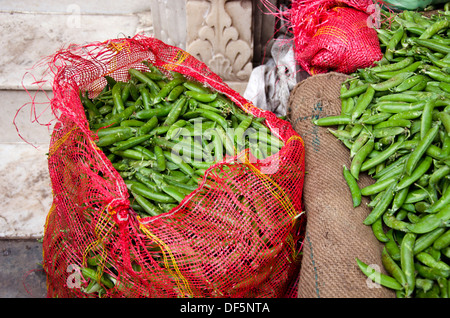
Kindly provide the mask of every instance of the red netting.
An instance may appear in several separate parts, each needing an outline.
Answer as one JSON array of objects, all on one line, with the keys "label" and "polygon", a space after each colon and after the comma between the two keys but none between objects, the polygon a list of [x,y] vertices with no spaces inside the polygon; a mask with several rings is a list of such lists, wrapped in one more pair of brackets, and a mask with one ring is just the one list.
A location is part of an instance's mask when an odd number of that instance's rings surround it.
[{"label": "red netting", "polygon": [[332,71],[348,74],[353,72],[360,68],[372,66],[374,62],[383,58],[376,32],[373,27],[378,19],[376,8],[372,0],[348,0],[344,1],[326,0],[294,0],[289,11],[289,20],[294,39],[296,60],[302,68],[310,74],[324,73]]},{"label": "red netting", "polygon": [[[54,201],[47,219],[43,243],[44,257],[43,264],[48,276],[48,297],[85,297],[89,295],[82,292],[83,280],[79,281],[76,269],[85,266],[88,256],[99,255],[104,272],[118,279],[115,287],[107,290],[106,297],[295,297],[300,264],[300,254],[305,219],[301,205],[304,173],[304,143],[288,122],[277,118],[274,114],[256,108],[229,87],[203,64],[184,51],[153,38],[136,36],[80,46],[72,46],[55,54],[50,62],[51,68],[56,70],[53,85],[52,109],[58,120],[52,135],[48,158]],[[278,154],[261,161],[251,161],[242,153],[210,168],[196,190],[189,195],[175,209],[156,217],[142,218],[130,208],[129,195],[123,180],[94,142],[98,136],[91,132],[79,98],[80,89],[94,95],[102,90],[106,83],[103,76],[108,75],[118,80],[128,80],[128,68],[144,69],[143,60],[148,60],[164,72],[175,71],[206,84],[227,96],[240,107],[257,116],[266,118],[267,125],[285,144]]]}]

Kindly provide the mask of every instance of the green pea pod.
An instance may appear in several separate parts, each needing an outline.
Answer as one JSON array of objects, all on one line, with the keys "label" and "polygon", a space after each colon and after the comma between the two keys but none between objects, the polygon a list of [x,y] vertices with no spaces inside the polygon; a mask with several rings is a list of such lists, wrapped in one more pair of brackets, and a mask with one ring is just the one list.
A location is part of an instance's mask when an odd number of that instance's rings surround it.
[{"label": "green pea pod", "polygon": [[449,298],[449,292],[450,288],[449,283],[447,279],[443,277],[439,277],[437,280],[440,290],[440,298]]},{"label": "green pea pod", "polygon": [[412,152],[406,163],[406,174],[411,175],[416,167],[419,161],[423,156],[428,148],[431,144],[438,133],[439,129],[439,124],[434,124],[425,135],[419,142],[416,148]]},{"label": "green pea pod", "polygon": [[183,83],[187,80],[183,77],[175,77],[163,86],[159,92],[156,95],[153,102],[155,104],[160,102],[164,100],[175,87]]},{"label": "green pea pod", "polygon": [[129,118],[134,113],[136,109],[136,105],[134,104],[125,108],[125,110],[121,112],[115,114],[111,117],[105,120],[90,127],[93,130],[95,130],[107,127],[111,127],[115,126],[120,125],[120,122]]},{"label": "green pea pod", "polygon": [[187,98],[183,96],[182,95],[175,103],[169,113],[168,113],[166,118],[163,123],[163,126],[170,126],[174,124],[178,119],[181,114],[187,100]]},{"label": "green pea pod", "polygon": [[379,171],[374,175],[371,177],[374,179],[388,178],[398,171],[398,169],[403,169],[404,163],[407,159],[409,155],[404,155],[399,158],[393,162],[387,165],[383,169]]},{"label": "green pea pod", "polygon": [[356,181],[356,180],[345,165],[343,165],[343,173],[345,181],[346,181],[349,188],[352,199],[353,205],[353,207],[358,207],[361,203],[361,191]]},{"label": "green pea pod", "polygon": [[381,257],[382,263],[387,272],[399,282],[403,287],[404,289],[407,284],[406,276],[405,275],[401,268],[397,263],[390,255],[387,251],[385,246],[383,248]]},{"label": "green pea pod", "polygon": [[405,291],[407,297],[412,295],[415,287],[415,278],[414,255],[413,250],[416,237],[416,233],[406,233],[402,240],[400,248],[401,257],[400,261],[401,265],[401,268],[405,275],[406,280]]},{"label": "green pea pod", "polygon": [[210,94],[211,92],[211,90],[207,87],[200,83],[195,81],[189,81],[189,80],[185,82],[184,81],[183,86],[186,88],[192,91],[198,92],[199,93]]},{"label": "green pea pod", "polygon": [[135,136],[119,142],[113,144],[115,146],[110,148],[110,151],[114,153],[114,152],[123,150],[128,149],[143,143],[144,142],[150,139],[151,135],[142,135],[138,136]]},{"label": "green pea pod", "polygon": [[130,129],[131,130],[127,130],[116,132],[118,133],[113,133],[100,137],[99,139],[96,143],[98,147],[104,147],[109,146],[115,143],[128,139],[133,136],[134,132]]},{"label": "green pea pod", "polygon": [[450,205],[450,187],[447,187],[446,191],[444,192],[440,198],[426,209],[425,212],[430,213],[435,213],[439,211],[445,207]]},{"label": "green pea pod", "polygon": [[393,114],[388,121],[396,122],[398,121],[402,121],[406,120],[410,122],[411,125],[407,128],[409,128],[413,125],[412,124],[411,120],[417,119],[417,118],[421,117],[421,116],[423,112],[422,110],[409,110],[411,111],[407,111],[399,113]]},{"label": "green pea pod", "polygon": [[390,61],[394,60],[394,50],[395,52],[397,46],[400,42],[405,32],[404,26],[400,25],[394,32],[387,45],[386,50],[384,56],[388,61]]},{"label": "green pea pod", "polygon": [[129,119],[122,121],[120,124],[120,126],[125,127],[140,127],[144,125],[146,123],[143,121],[138,120],[134,119]]},{"label": "green pea pod", "polygon": [[178,165],[183,172],[189,176],[193,176],[195,173],[194,169],[192,169],[192,167],[182,160],[182,158],[176,154],[173,153],[169,151],[163,151],[163,153],[166,159],[167,160],[174,163]]},{"label": "green pea pod", "polygon": [[369,86],[369,84],[364,84],[353,87],[352,87],[346,91],[340,94],[340,98],[343,99],[349,98],[351,97],[358,96],[366,91]]},{"label": "green pea pod", "polygon": [[442,111],[440,112],[439,112],[437,116],[438,118],[442,123],[448,136],[450,136],[450,115],[448,112]]},{"label": "green pea pod", "polygon": [[[401,208],[401,207],[405,202],[406,199],[409,192],[409,187],[405,187],[399,191],[397,191],[394,197],[391,209],[394,212]],[[402,170],[404,169],[401,166]]]},{"label": "green pea pod", "polygon": [[394,196],[394,190],[397,183],[393,181],[390,185],[385,191],[384,189],[384,193],[380,201],[369,214],[365,219],[362,224],[369,225],[373,224],[376,220],[377,219],[381,217],[383,213],[385,213],[386,210],[392,201]]},{"label": "green pea pod", "polygon": [[392,176],[387,178],[377,180],[376,182],[370,185],[366,186],[361,189],[361,194],[365,196],[368,196],[379,193],[379,192],[383,191],[389,187],[392,183],[396,183],[398,181],[398,177],[395,175]]},{"label": "green pea pod", "polygon": [[399,246],[396,241],[393,235],[393,229],[389,229],[386,233],[386,235],[389,239],[389,241],[385,243],[386,250],[389,254],[395,261],[399,261],[400,259],[400,250]]},{"label": "green pea pod", "polygon": [[380,112],[391,113],[393,116],[398,114],[399,113],[415,111],[421,111],[424,109],[426,101],[418,100],[420,101],[412,102],[412,103],[396,101],[381,101],[375,104],[374,107]]},{"label": "green pea pod", "polygon": [[146,109],[138,111],[134,114],[134,118],[139,119],[150,119],[153,117],[164,117],[168,115],[172,109],[172,105],[168,105],[158,108],[156,108]]},{"label": "green pea pod", "polygon": [[402,92],[410,89],[421,82],[428,80],[426,79],[428,78],[424,75],[418,74],[417,75],[413,75],[405,80],[393,89],[394,92],[399,93],[397,92]]},{"label": "green pea pod", "polygon": [[227,130],[229,127],[229,125],[227,121],[224,117],[217,113],[208,110],[202,109],[203,110],[198,110],[185,113],[183,117],[186,119],[188,119],[202,117],[213,121],[220,125],[223,129]]},{"label": "green pea pod", "polygon": [[445,233],[446,229],[441,227],[439,227],[430,232],[423,234],[419,235],[414,247],[414,254],[417,254],[430,248],[431,247],[437,251],[441,252],[441,249],[435,249],[434,246],[434,242],[439,238]]},{"label": "green pea pod", "polygon": [[421,188],[423,189],[416,189],[412,191],[408,191],[408,194],[406,198],[405,199],[404,203],[415,203],[424,200],[429,197],[429,194],[425,189]]},{"label": "green pea pod", "polygon": [[425,156],[425,157],[409,175],[403,175],[399,182],[398,183],[397,187],[397,191],[409,186],[422,177],[426,172],[431,167],[433,159],[429,156]]},{"label": "green pea pod", "polygon": [[162,148],[158,146],[156,146],[154,147],[154,151],[156,158],[156,164],[155,169],[159,171],[163,171],[166,170],[166,160],[164,156]]},{"label": "green pea pod", "polygon": [[382,138],[396,136],[402,134],[404,134],[407,130],[407,128],[403,127],[386,127],[384,128],[374,128],[372,133],[375,138]]},{"label": "green pea pod", "polygon": [[372,101],[375,93],[375,88],[374,90],[373,86],[369,86],[365,92],[363,94],[361,100],[360,98],[354,107],[351,116],[352,121],[356,121],[367,108]]},{"label": "green pea pod", "polygon": [[385,80],[392,78],[392,77],[401,73],[410,72],[415,72],[420,68],[423,66],[424,62],[422,61],[417,61],[413,63],[403,68],[403,69],[391,71],[381,72],[376,74],[380,79]]},{"label": "green pea pod", "polygon": [[384,213],[382,217],[385,225],[392,229],[404,232],[409,232],[407,226],[409,223],[399,220],[396,217],[389,213]]},{"label": "green pea pod", "polygon": [[432,256],[429,253],[425,252],[421,252],[415,255],[415,256],[420,262],[429,267],[437,269],[441,271],[447,272],[447,270],[450,274],[450,267],[449,265],[442,261],[438,261]]},{"label": "green pea pod", "polygon": [[401,119],[395,119],[397,118],[392,119],[392,117],[387,120],[374,125],[373,129],[378,129],[394,127],[407,127],[407,128],[411,127],[411,120],[407,119],[399,118]]},{"label": "green pea pod", "polygon": [[357,258],[356,257],[357,264],[360,269],[362,272],[364,274],[375,282],[385,287],[395,290],[402,290],[403,286],[394,278],[377,271],[368,265]]},{"label": "green pea pod", "polygon": [[148,160],[152,160],[152,158],[150,157],[145,153],[137,150],[133,148],[129,149],[128,149],[116,151],[113,152],[114,154],[123,158],[126,158],[136,160],[143,160],[141,161]]},{"label": "green pea pod", "polygon": [[159,93],[159,88],[155,82],[154,80],[153,80],[148,76],[142,72],[138,70],[134,69],[129,69],[128,71],[131,76],[136,78],[141,82],[147,85],[147,86],[155,95],[158,91]]},{"label": "green pea pod", "polygon": [[414,75],[414,73],[412,72],[405,72],[396,75],[385,81],[371,85],[375,91],[386,91],[394,88],[399,85],[408,78]]},{"label": "green pea pod", "polygon": [[380,242],[384,242],[385,243],[389,241],[389,239],[384,232],[383,226],[383,222],[381,218],[379,218],[370,226],[372,227],[372,231],[374,235]]},{"label": "green pea pod", "polygon": [[361,167],[361,171],[367,171],[372,168],[376,166],[380,163],[385,161],[386,160],[398,150],[402,145],[404,141],[404,140],[403,136],[400,136],[397,141],[384,150],[377,156],[369,159],[364,162]]},{"label": "green pea pod", "polygon": [[450,53],[450,46],[437,42],[436,42],[431,39],[420,39],[416,38],[415,40],[414,38],[414,42],[422,46],[430,49],[436,52],[446,54]]},{"label": "green pea pod", "polygon": [[435,249],[440,250],[445,248],[449,246],[450,244],[450,229],[445,232],[445,233],[441,235],[434,241],[433,246]]},{"label": "green pea pod", "polygon": [[380,123],[386,120],[392,116],[394,115],[391,113],[383,112],[379,112],[377,113],[372,115],[366,118],[361,118],[360,123],[368,125],[375,125]]},{"label": "green pea pod", "polygon": [[446,19],[439,19],[426,29],[419,37],[419,39],[427,39],[431,38],[434,34],[436,34],[440,31],[449,27],[449,21]]},{"label": "green pea pod", "polygon": [[156,156],[155,155],[151,150],[146,147],[140,146],[142,145],[138,145],[134,147],[131,149],[141,154],[143,158],[146,158],[143,160],[156,160]]},{"label": "green pea pod", "polygon": [[145,212],[151,216],[157,216],[159,215],[164,212],[156,205],[151,202],[151,200],[149,200],[143,196],[131,191],[133,197],[139,205],[143,208]]},{"label": "green pea pod", "polygon": [[434,214],[430,214],[422,218],[419,222],[412,224],[408,225],[409,230],[414,233],[421,234],[430,232],[440,227],[444,227],[449,219],[450,221],[450,205],[448,205],[442,209],[438,212]]},{"label": "green pea pod", "polygon": [[98,275],[97,271],[91,268],[86,267],[82,267],[81,270],[82,275],[86,278],[88,278],[96,281],[101,283],[101,284],[107,288],[113,288],[114,286],[113,282],[107,278],[103,275],[100,276],[100,279],[98,279],[99,275]]},{"label": "green pea pod", "polygon": [[179,98],[181,94],[185,91],[185,87],[181,85],[179,85],[177,86],[171,90],[167,97],[167,101],[171,102],[174,101]]},{"label": "green pea pod", "polygon": [[350,157],[353,158],[360,149],[369,141],[370,137],[370,133],[364,130],[358,136],[353,143],[350,150]]},{"label": "green pea pod", "polygon": [[217,92],[213,93],[202,93],[194,91],[187,91],[186,90],[185,95],[196,100],[200,102],[207,103],[213,102],[216,98],[217,98],[218,94]]},{"label": "green pea pod", "polygon": [[100,138],[101,138],[107,135],[119,133],[123,133],[128,135],[131,136],[136,132],[136,129],[131,127],[125,127],[118,126],[114,127],[111,127],[99,129],[97,132],[97,136]]},{"label": "green pea pod", "polygon": [[414,266],[417,273],[418,277],[422,277],[428,279],[437,281],[440,277],[448,277],[449,272],[444,272],[439,270],[435,268],[429,267],[424,265],[419,262],[415,262]]},{"label": "green pea pod", "polygon": [[153,102],[152,101],[152,97],[150,93],[147,89],[147,88],[142,86],[142,87],[139,88],[139,91],[141,98],[144,110],[148,110],[150,109]]},{"label": "green pea pod", "polygon": [[247,130],[250,126],[252,122],[252,117],[249,116],[248,118],[240,122],[235,130],[235,136],[234,141],[241,150],[244,145],[244,135]]},{"label": "green pea pod", "polygon": [[414,62],[414,58],[412,57],[407,57],[396,63],[391,63],[383,65],[380,65],[370,68],[371,71],[377,73],[383,72],[400,70],[410,65]]},{"label": "green pea pod", "polygon": [[351,122],[351,117],[347,115],[338,115],[334,116],[329,116],[316,119],[313,120],[313,123],[318,126],[330,126],[341,125],[350,124]]},{"label": "green pea pod", "polygon": [[139,127],[136,133],[137,136],[147,134],[158,125],[158,119],[155,115],[148,120],[143,125]]},{"label": "green pea pod", "polygon": [[125,108],[121,93],[122,91],[123,82],[117,82],[112,89],[112,94],[114,105],[115,112],[118,113],[122,112]]},{"label": "green pea pod", "polygon": [[[130,191],[131,191],[146,198],[154,201],[160,203],[171,203],[176,202],[176,200],[169,196],[161,192],[154,191],[145,186],[144,184],[135,182],[137,183],[131,183],[130,186]],[[124,182],[127,184],[127,181]]]}]

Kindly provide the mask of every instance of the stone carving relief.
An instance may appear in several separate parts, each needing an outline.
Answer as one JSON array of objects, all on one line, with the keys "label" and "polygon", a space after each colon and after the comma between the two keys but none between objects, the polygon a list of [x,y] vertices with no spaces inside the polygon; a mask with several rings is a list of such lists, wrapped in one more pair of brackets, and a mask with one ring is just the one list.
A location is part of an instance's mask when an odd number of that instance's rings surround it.
[{"label": "stone carving relief", "polygon": [[253,46],[252,23],[252,0],[186,0],[187,30],[186,51],[205,63],[212,71],[221,76],[224,81],[244,82],[248,80],[252,70]]}]

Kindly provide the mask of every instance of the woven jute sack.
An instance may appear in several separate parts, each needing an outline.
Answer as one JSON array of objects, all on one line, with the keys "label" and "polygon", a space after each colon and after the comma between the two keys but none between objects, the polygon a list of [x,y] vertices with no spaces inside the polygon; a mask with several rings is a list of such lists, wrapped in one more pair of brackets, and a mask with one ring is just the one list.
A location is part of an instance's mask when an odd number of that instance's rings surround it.
[{"label": "woven jute sack", "polygon": [[[351,160],[348,148],[328,131],[327,127],[320,127],[313,124],[312,119],[340,114],[341,104],[339,96],[342,83],[349,77],[344,74],[332,72],[312,76],[298,83],[291,92],[288,108],[288,118],[297,132],[304,139],[305,147],[306,172],[304,183],[304,207],[307,217],[307,221],[298,289],[298,298],[387,298],[396,297],[394,292],[374,282],[362,273],[357,265],[356,257],[385,274],[381,260],[382,244],[375,237],[370,226],[363,225],[363,221],[370,211],[367,198],[363,197],[362,203],[358,208],[353,207],[350,191],[343,177],[343,165],[350,167]],[[366,173],[361,173],[358,182],[361,188],[374,182]]]}]

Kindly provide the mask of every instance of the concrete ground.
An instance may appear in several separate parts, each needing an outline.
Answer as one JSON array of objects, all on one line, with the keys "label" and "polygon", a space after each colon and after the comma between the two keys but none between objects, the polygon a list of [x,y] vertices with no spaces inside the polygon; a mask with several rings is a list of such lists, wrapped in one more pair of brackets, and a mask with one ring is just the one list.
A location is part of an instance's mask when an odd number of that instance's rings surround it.
[{"label": "concrete ground", "polygon": [[0,298],[45,298],[47,293],[46,286],[46,277],[41,265],[42,259],[42,245],[37,239],[18,239],[8,240],[4,239],[0,241]]}]

